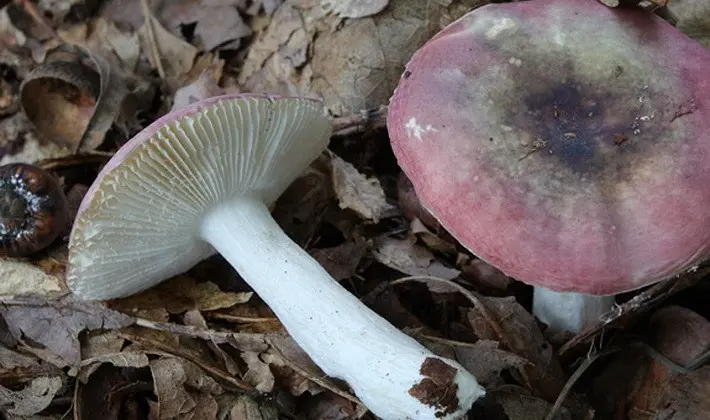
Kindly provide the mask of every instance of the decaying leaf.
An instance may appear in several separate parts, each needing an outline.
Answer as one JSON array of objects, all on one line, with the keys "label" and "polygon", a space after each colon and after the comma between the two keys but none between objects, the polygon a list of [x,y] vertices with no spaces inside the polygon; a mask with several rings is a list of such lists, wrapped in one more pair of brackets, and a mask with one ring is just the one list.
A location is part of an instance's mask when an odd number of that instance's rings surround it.
[{"label": "decaying leaf", "polygon": [[210,377],[206,375],[195,365],[187,361],[175,358],[166,357],[152,361],[150,365],[159,405],[159,419],[168,419],[181,418],[189,413],[203,412],[213,407],[205,407],[200,404],[208,404],[212,406],[212,400],[201,398],[197,392],[215,395],[220,395],[223,391],[222,387]]},{"label": "decaying leaf", "polygon": [[210,311],[229,307],[249,301],[254,292],[233,293],[221,291],[218,286],[211,282],[198,282],[192,277],[181,275],[164,282],[152,288],[137,294],[111,302],[111,307],[120,311],[134,314],[138,311],[163,310],[169,314],[178,314],[189,310]]},{"label": "decaying leaf", "polygon": [[382,11],[389,4],[389,0],[321,0],[322,7],[326,10],[335,14],[340,17],[347,18],[361,18],[374,15]]},{"label": "decaying leaf", "polygon": [[[699,419],[710,413],[710,402],[707,397],[710,392],[710,366],[702,366],[691,372],[686,373],[678,372],[662,360],[645,356],[645,363],[635,375],[632,391],[628,398],[628,415],[631,420],[651,420],[661,418],[669,418],[681,420]],[[650,321],[651,339],[649,344],[658,352],[680,366],[687,366],[710,350],[710,321],[690,310],[679,306],[668,306],[655,313]]]},{"label": "decaying leaf", "polygon": [[57,392],[62,386],[62,381],[60,377],[41,377],[33,380],[28,386],[21,390],[15,392],[0,385],[0,408],[6,409],[9,414],[20,416],[26,416],[38,413],[45,409],[51,402]]},{"label": "decaying leaf", "polygon": [[30,295],[37,296],[45,296],[58,295],[65,292],[62,281],[56,276],[46,274],[45,271],[32,264],[23,261],[12,259],[0,259],[0,295],[5,296]]},{"label": "decaying leaf", "polygon": [[175,92],[173,105],[171,111],[182,108],[200,100],[219,95],[224,93],[222,89],[218,86],[216,78],[209,72],[206,71],[201,73],[197,80],[180,88]]},{"label": "decaying leaf", "polygon": [[224,420],[279,420],[278,410],[272,407],[267,407],[261,406],[249,396],[240,395],[230,409],[229,417]]},{"label": "decaying leaf", "polygon": [[334,190],[337,196],[340,208],[353,210],[362,218],[377,223],[389,207],[385,194],[378,179],[374,177],[367,177],[358,171],[351,163],[347,162],[335,154],[331,154],[331,173]]},{"label": "decaying leaf", "polygon": [[175,36],[163,26],[155,16],[151,15],[149,20],[145,22],[138,32],[140,37],[141,49],[146,52],[147,57],[153,68],[165,73],[160,75],[176,81],[183,75],[189,72],[192,67],[199,50],[192,45]]},{"label": "decaying leaf", "polygon": [[39,362],[35,358],[19,353],[7,348],[0,344],[0,372],[2,372],[2,369],[11,370],[20,367],[24,367],[37,366]]},{"label": "decaying leaf", "polygon": [[490,340],[479,340],[470,346],[459,346],[455,348],[456,360],[460,362],[468,371],[472,372],[479,382],[488,388],[493,388],[503,381],[500,375],[502,371],[509,369],[522,369],[528,362],[523,358],[507,351],[501,349],[498,342]]},{"label": "decaying leaf", "polygon": [[[244,7],[245,0],[185,0],[178,2],[164,1],[157,14],[161,22],[165,23],[168,29],[175,34],[179,34],[181,25],[196,24],[194,35],[196,39],[196,44],[204,50],[208,51],[232,41],[251,35],[251,29],[244,22],[238,11],[238,6]],[[233,48],[239,47],[239,43],[229,45]]]},{"label": "decaying leaf", "polygon": [[311,90],[324,97],[327,105],[335,115],[343,115],[386,104],[404,70],[404,66],[414,52],[444,26],[473,9],[489,1],[483,0],[458,0],[439,2],[424,0],[390,0],[388,8],[373,16],[360,19],[348,19],[335,29],[332,16],[318,24],[318,35],[313,43],[313,55],[309,62],[311,71]]},{"label": "decaying leaf", "polygon": [[128,367],[123,369],[107,363],[98,365],[94,372],[86,379],[86,383],[79,381],[76,388],[75,409],[76,418],[82,419],[122,420],[130,417],[131,409],[144,404],[152,398],[152,385],[150,381],[150,375],[147,368],[137,369]]},{"label": "decaying leaf", "polygon": [[385,265],[406,274],[414,276],[430,276],[448,279],[459,277],[460,271],[445,266],[435,258],[431,251],[421,246],[416,244],[416,239],[412,237],[401,239],[397,239],[389,237],[383,237],[375,239],[375,247],[372,252],[376,260]]},{"label": "decaying leaf", "polygon": [[247,371],[244,376],[244,380],[254,386],[259,392],[272,392],[275,382],[274,376],[267,363],[260,359],[260,353],[248,351],[245,351],[241,353],[241,357],[247,365]]},{"label": "decaying leaf", "polygon": [[534,394],[552,402],[557,397],[567,381],[556,353],[552,346],[547,341],[540,330],[534,317],[517,302],[514,297],[495,298],[491,297],[480,297],[481,301],[489,313],[490,318],[486,317],[481,311],[475,308],[468,311],[468,319],[476,335],[481,339],[499,341],[503,348],[529,362],[524,369],[522,383],[529,382]]},{"label": "decaying leaf", "polygon": [[107,308],[96,302],[78,301],[70,295],[60,299],[49,301],[43,301],[38,299],[36,305],[12,306],[0,306],[0,313],[6,321],[10,331],[18,340],[29,338],[45,347],[60,358],[66,365],[73,366],[80,362],[80,346],[78,338],[79,333],[85,330],[120,328],[132,324],[134,319],[115,311]]},{"label": "decaying leaf", "polygon": [[339,245],[331,248],[313,249],[310,253],[326,270],[333,278],[339,281],[351,277],[355,272],[361,260],[366,254],[364,247],[352,241],[347,241]]},{"label": "decaying leaf", "polygon": [[[512,392],[500,392],[495,395],[496,400],[503,408],[508,420],[546,420],[552,406],[552,404],[543,399],[522,393]],[[573,420],[571,413],[563,407],[554,418],[554,420]]]}]

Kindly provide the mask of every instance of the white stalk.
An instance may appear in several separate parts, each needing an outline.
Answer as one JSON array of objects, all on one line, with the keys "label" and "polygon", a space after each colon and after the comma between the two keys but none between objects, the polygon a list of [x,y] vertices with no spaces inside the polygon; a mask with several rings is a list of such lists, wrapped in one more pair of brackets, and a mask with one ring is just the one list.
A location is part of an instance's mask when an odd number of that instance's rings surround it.
[{"label": "white stalk", "polygon": [[[315,260],[288,237],[274,220],[266,207],[258,198],[240,197],[215,207],[204,219],[201,226],[201,235],[232,265],[274,312],[296,342],[326,374],[346,381],[361,400],[374,414],[384,419],[453,419],[462,416],[484,392],[474,377],[455,361],[438,357],[412,338],[397,329],[362,303],[330,276]],[[441,382],[441,395],[430,395],[431,400],[423,402],[408,393],[412,387],[428,379],[419,372],[429,357],[448,364],[443,371],[455,372],[448,384]],[[452,390],[457,396],[451,404]]]},{"label": "white stalk", "polygon": [[533,314],[548,326],[548,330],[553,333],[567,331],[576,333],[590,324],[598,322],[602,316],[611,310],[615,302],[615,295],[595,295],[567,292],[558,292],[536,286],[533,297]]}]

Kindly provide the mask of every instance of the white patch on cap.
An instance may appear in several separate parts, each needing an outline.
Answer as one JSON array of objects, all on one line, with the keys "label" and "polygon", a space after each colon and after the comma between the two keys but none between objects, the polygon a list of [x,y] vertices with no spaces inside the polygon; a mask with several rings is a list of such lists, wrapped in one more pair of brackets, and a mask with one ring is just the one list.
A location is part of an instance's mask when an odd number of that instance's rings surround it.
[{"label": "white patch on cap", "polygon": [[493,39],[497,37],[500,33],[506,30],[516,28],[517,26],[513,20],[509,18],[503,18],[496,20],[490,28],[486,33],[486,37],[489,39]]},{"label": "white patch on cap", "polygon": [[416,120],[415,117],[411,117],[407,123],[405,124],[405,128],[409,136],[415,136],[418,140],[422,140],[422,134],[428,132],[436,132],[439,130],[434,129],[431,124],[424,126],[419,125]]},{"label": "white patch on cap", "polygon": [[518,58],[514,57],[512,57],[509,59],[509,63],[518,67],[520,67],[522,63],[522,60]]}]

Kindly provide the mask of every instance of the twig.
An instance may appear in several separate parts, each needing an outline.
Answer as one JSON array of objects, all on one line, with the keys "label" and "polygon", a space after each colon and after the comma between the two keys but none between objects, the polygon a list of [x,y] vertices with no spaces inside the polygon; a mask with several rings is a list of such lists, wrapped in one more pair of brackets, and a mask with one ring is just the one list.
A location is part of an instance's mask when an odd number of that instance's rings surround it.
[{"label": "twig", "polygon": [[364,110],[349,116],[338,117],[333,120],[333,137],[342,137],[355,134],[367,132],[386,127],[386,122],[387,106],[382,105],[381,107]]},{"label": "twig", "polygon": [[152,57],[156,65],[159,76],[162,80],[166,80],[166,74],[162,63],[159,49],[155,35],[153,25],[153,17],[148,2],[150,0],[140,0],[142,12],[144,17],[144,20],[146,25],[149,48],[149,53]]}]

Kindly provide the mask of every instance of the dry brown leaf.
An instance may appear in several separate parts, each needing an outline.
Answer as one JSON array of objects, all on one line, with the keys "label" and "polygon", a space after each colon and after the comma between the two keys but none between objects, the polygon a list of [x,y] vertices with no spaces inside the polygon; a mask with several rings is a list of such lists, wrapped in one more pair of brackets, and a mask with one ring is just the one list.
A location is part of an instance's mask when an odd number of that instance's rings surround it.
[{"label": "dry brown leaf", "polygon": [[[151,15],[150,21],[150,27],[147,21],[138,31],[141,45],[141,49],[147,57],[151,65],[154,69],[158,69],[159,64],[164,69],[165,75],[168,79],[176,81],[191,70],[198,52],[197,48],[174,35],[162,26],[158,19]],[[152,28],[152,37],[149,29]],[[153,53],[158,54],[157,58]]]},{"label": "dry brown leaf", "polygon": [[307,69],[300,69],[306,62],[310,44],[315,34],[315,30],[307,28],[307,23],[315,17],[308,15],[311,9],[303,10],[295,7],[289,2],[284,2],[275,12],[268,26],[264,32],[258,35],[250,47],[238,77],[238,83],[249,91],[262,91],[286,95],[305,94],[310,91],[310,76]]},{"label": "dry brown leaf", "polygon": [[247,371],[244,375],[243,379],[248,383],[254,386],[258,391],[266,393],[272,391],[275,383],[275,378],[267,363],[260,359],[260,353],[247,351],[243,351],[240,355],[246,364],[247,366]]},{"label": "dry brown leaf", "polygon": [[[628,398],[628,415],[631,420],[651,420],[659,418],[670,418],[681,420],[699,419],[710,413],[710,402],[707,397],[710,392],[710,366],[705,366],[686,374],[675,372],[662,361],[645,357],[645,364],[634,377],[633,390]],[[661,354],[680,366],[687,366],[710,350],[710,321],[698,314],[686,308],[678,306],[669,306],[659,310],[652,316],[649,326],[651,333],[650,345]]]},{"label": "dry brown leaf", "polygon": [[499,342],[490,340],[479,340],[472,345],[468,346],[459,346],[455,347],[456,360],[475,376],[478,381],[487,388],[492,388],[505,382],[500,377],[501,372],[508,369],[522,369],[528,362],[523,358],[499,348]]},{"label": "dry brown leaf", "polygon": [[31,295],[38,296],[57,296],[66,292],[63,286],[62,280],[56,276],[49,275],[43,270],[34,265],[24,261],[13,259],[0,259],[0,295],[5,296]]},{"label": "dry brown leaf", "polygon": [[13,306],[7,305],[0,307],[0,313],[6,321],[10,331],[18,340],[24,337],[30,338],[58,356],[67,364],[72,366],[80,362],[80,347],[78,337],[79,333],[85,330],[120,328],[133,324],[133,319],[125,315],[107,308],[96,302],[88,302],[75,300],[72,295],[57,300],[47,301],[38,300],[34,305]]},{"label": "dry brown leaf", "polygon": [[[546,420],[548,414],[553,405],[543,399],[521,393],[505,392],[500,392],[495,395],[496,400],[503,408],[508,420]],[[557,420],[573,420],[571,413],[563,407],[554,419]]]},{"label": "dry brown leaf", "polygon": [[411,222],[410,227],[411,233],[415,236],[430,249],[442,253],[453,255],[457,255],[457,248],[455,244],[444,239],[428,229],[420,220],[415,218]]},{"label": "dry brown leaf", "polygon": [[4,408],[9,414],[19,416],[26,416],[38,413],[48,407],[57,392],[62,386],[62,379],[59,377],[43,377],[35,379],[26,387],[18,391],[14,391],[0,386],[0,408]]},{"label": "dry brown leaf", "polygon": [[480,288],[502,291],[506,290],[515,281],[507,276],[501,271],[484,261],[466,254],[459,254],[457,261],[457,267],[462,271],[462,277],[466,279]]},{"label": "dry brown leaf", "polygon": [[309,244],[316,234],[326,214],[332,193],[330,189],[330,179],[325,172],[309,167],[301,176],[294,181],[278,199],[272,214],[274,218],[286,233],[297,243],[302,246]]},{"label": "dry brown leaf", "polygon": [[326,11],[331,12],[342,18],[362,18],[374,15],[385,9],[389,3],[389,0],[321,0],[321,5]]},{"label": "dry brown leaf", "polygon": [[347,162],[338,156],[331,153],[331,173],[334,190],[338,199],[339,205],[341,209],[351,209],[364,219],[378,223],[380,219],[389,208],[384,191],[378,179],[374,177],[367,177],[358,171],[351,163]]},{"label": "dry brown leaf", "polygon": [[224,420],[279,420],[278,409],[261,406],[249,396],[244,395],[240,395],[230,409],[229,417]]},{"label": "dry brown leaf", "polygon": [[82,360],[79,372],[70,371],[70,376],[75,376],[84,383],[88,383],[89,376],[97,370],[103,363],[109,363],[116,367],[120,367],[141,368],[149,365],[149,360],[146,354],[139,352],[126,351],[116,353],[106,354]]},{"label": "dry brown leaf", "polygon": [[314,249],[310,251],[311,256],[335,279],[339,281],[351,277],[355,272],[360,262],[367,252],[364,247],[352,241],[347,241],[337,246],[328,248]]},{"label": "dry brown leaf", "polygon": [[197,404],[204,401],[203,399],[193,397],[194,392],[188,391],[198,391],[218,396],[224,392],[222,388],[215,380],[208,376],[199,368],[187,360],[169,357],[165,357],[149,362],[153,377],[155,389],[160,407],[159,419],[169,419],[180,418],[187,414],[205,410]]},{"label": "dry brown leaf", "polygon": [[[219,46],[251,35],[251,28],[245,24],[238,11],[237,6],[243,6],[244,0],[223,0],[219,1],[211,0],[184,0],[179,2],[164,1],[162,6],[156,14],[159,18],[173,34],[178,34],[182,25],[196,23],[194,34],[198,45],[203,50],[209,51]],[[238,47],[238,43],[230,45],[230,47]]]},{"label": "dry brown leaf", "polygon": [[172,111],[182,108],[200,100],[219,95],[223,93],[223,89],[218,86],[216,77],[209,72],[205,71],[193,82],[178,89],[175,93],[174,101],[171,110]]},{"label": "dry brown leaf", "polygon": [[[476,308],[468,310],[468,320],[479,339],[498,341],[510,352],[531,363],[524,368],[523,384],[528,379],[533,392],[542,398],[553,401],[557,397],[567,381],[554,348],[547,341],[540,330],[534,317],[517,302],[514,297],[495,298],[491,297],[480,297],[481,301],[493,319],[488,319]],[[492,328],[491,321],[497,323],[496,328]]]},{"label": "dry brown leaf", "polygon": [[0,368],[10,370],[21,367],[30,367],[39,365],[37,359],[14,351],[0,344]]},{"label": "dry brown leaf", "polygon": [[372,252],[376,260],[385,265],[406,274],[413,276],[429,276],[443,278],[449,280],[458,277],[460,273],[459,271],[445,266],[435,258],[431,251],[423,247],[416,244],[416,238],[410,237],[403,239],[397,239],[389,237],[383,237],[375,239],[375,246]]},{"label": "dry brown leaf", "polygon": [[[252,297],[253,292],[234,293],[221,291],[218,286],[211,282],[205,282],[197,283],[194,278],[182,274],[173,278],[143,292],[121,299],[110,301],[111,308],[133,315],[140,313],[146,314],[148,309],[159,313],[178,314],[190,310],[211,311],[223,308],[227,308],[247,302]],[[151,320],[164,321],[168,319],[155,319]]]},{"label": "dry brown leaf", "polygon": [[120,368],[108,363],[104,364],[96,364],[97,368],[94,373],[89,376],[86,383],[79,381],[77,383],[74,403],[75,419],[83,419],[122,420],[126,418],[131,418],[130,412],[133,405],[142,403],[146,400],[151,401],[152,387],[150,381],[150,375],[147,368],[138,369],[130,368]]},{"label": "dry brown leaf", "polygon": [[83,340],[81,340],[81,353],[82,359],[86,359],[106,354],[117,353],[122,349],[125,343],[125,339],[115,330],[99,331],[91,331],[86,334]]},{"label": "dry brown leaf", "polygon": [[335,115],[344,115],[386,104],[412,54],[437,32],[449,23],[488,0],[456,0],[441,2],[422,0],[391,0],[389,6],[378,15],[361,19],[347,19],[334,30],[336,17],[330,17],[321,22],[317,22],[319,33],[312,46],[313,54],[309,62],[312,73],[311,91],[325,98],[326,104]]}]

